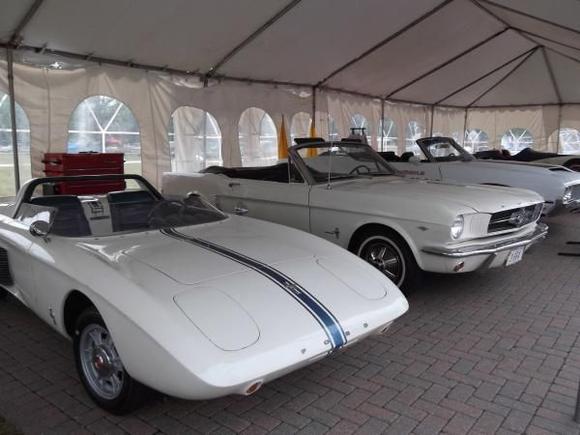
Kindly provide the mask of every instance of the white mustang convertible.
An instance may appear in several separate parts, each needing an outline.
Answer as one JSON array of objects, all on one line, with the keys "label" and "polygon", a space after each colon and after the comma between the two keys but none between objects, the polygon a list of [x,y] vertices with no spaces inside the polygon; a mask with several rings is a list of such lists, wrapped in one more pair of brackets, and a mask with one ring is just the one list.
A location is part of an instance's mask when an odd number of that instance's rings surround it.
[{"label": "white mustang convertible", "polygon": [[178,197],[195,190],[205,195],[221,209],[284,224],[308,231],[347,248],[372,264],[403,288],[415,285],[421,270],[444,273],[456,273],[514,264],[520,260],[528,247],[546,235],[547,226],[536,223],[541,214],[543,198],[531,191],[498,187],[453,185],[423,180],[414,180],[400,176],[368,145],[351,142],[324,143],[319,141],[290,147],[290,162],[262,168],[233,168],[209,167],[201,174],[164,173],[163,186],[164,193]]},{"label": "white mustang convertible", "polygon": [[422,158],[415,156],[410,153],[405,153],[399,158],[392,153],[386,152],[381,154],[394,167],[408,175],[416,175],[446,182],[453,182],[494,185],[531,189],[543,196],[545,202],[544,214],[552,214],[580,207],[580,174],[568,168],[554,164],[531,163],[511,161],[478,160],[451,138],[443,137],[430,137],[416,140]]},{"label": "white mustang convertible", "polygon": [[[34,179],[22,187],[14,203],[0,206],[0,285],[24,303],[62,335],[72,338],[77,366],[83,384],[95,402],[111,412],[124,413],[139,405],[146,386],[170,395],[188,399],[204,399],[230,394],[252,394],[268,381],[321,358],[368,335],[382,332],[408,309],[408,303],[397,287],[364,261],[330,243],[300,231],[257,220],[225,215],[194,194],[180,202],[166,200],[145,180],[135,174]],[[62,183],[92,185],[122,178],[139,188],[96,195],[43,195]]]}]

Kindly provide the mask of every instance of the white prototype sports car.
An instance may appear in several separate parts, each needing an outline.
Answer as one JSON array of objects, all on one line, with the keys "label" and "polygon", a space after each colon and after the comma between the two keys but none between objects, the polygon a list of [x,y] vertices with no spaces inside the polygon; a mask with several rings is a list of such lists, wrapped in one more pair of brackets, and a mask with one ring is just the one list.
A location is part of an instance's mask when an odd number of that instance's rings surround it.
[{"label": "white prototype sports car", "polygon": [[393,167],[408,175],[424,177],[440,181],[503,186],[529,189],[538,193],[544,198],[545,206],[543,213],[547,215],[574,209],[580,207],[580,173],[559,165],[533,162],[533,163],[510,161],[478,160],[450,137],[429,137],[416,140],[421,156],[414,156],[412,152],[405,153],[399,158],[392,153],[386,152],[381,154]]},{"label": "white prototype sports car", "polygon": [[[23,186],[13,204],[2,204],[0,218],[0,286],[25,304],[62,335],[73,340],[77,368],[85,388],[97,404],[114,413],[126,413],[140,404],[147,387],[184,399],[206,399],[231,394],[252,395],[263,383],[324,357],[371,334],[384,332],[394,320],[406,312],[409,304],[396,286],[364,261],[330,243],[303,232],[261,221],[224,214],[194,194],[179,202],[166,200],[143,177],[132,175],[36,178]],[[135,188],[94,195],[53,195],[55,183],[101,183],[122,178]]]},{"label": "white prototype sports car", "polygon": [[426,180],[416,180],[401,176],[368,145],[347,141],[331,143],[317,141],[291,147],[288,162],[268,167],[244,168],[210,167],[198,174],[165,173],[163,180],[164,194],[180,197],[191,191],[197,190],[224,211],[242,214],[283,224],[307,231],[340,245],[368,261],[403,289],[417,286],[422,271],[445,273],[457,273],[511,265],[521,260],[526,249],[546,235],[548,227],[538,223],[544,200],[532,191],[499,187],[454,185]]}]

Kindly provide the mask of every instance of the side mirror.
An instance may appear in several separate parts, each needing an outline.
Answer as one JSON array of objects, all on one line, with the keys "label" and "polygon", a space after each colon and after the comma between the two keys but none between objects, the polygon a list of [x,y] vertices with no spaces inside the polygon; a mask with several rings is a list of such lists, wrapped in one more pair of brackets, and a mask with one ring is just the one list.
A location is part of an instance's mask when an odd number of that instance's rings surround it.
[{"label": "side mirror", "polygon": [[421,163],[421,161],[419,157],[415,155],[414,155],[409,158],[408,162],[416,166],[419,166]]},{"label": "side mirror", "polygon": [[189,199],[198,198],[202,196],[198,191],[191,191],[187,193],[186,198]]},{"label": "side mirror", "polygon": [[39,220],[38,220],[31,223],[29,230],[32,235],[36,237],[40,237],[45,238],[47,237],[50,231],[51,227],[49,223],[45,221]]}]

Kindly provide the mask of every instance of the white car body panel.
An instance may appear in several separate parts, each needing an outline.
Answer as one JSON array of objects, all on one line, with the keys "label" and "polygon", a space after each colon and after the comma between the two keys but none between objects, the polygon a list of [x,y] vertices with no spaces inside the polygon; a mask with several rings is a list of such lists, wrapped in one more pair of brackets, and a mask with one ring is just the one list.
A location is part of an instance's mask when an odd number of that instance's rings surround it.
[{"label": "white car body panel", "polygon": [[546,203],[545,214],[552,214],[563,210],[563,198],[566,188],[574,188],[580,203],[580,173],[571,170],[562,166],[533,162],[529,163],[523,162],[492,160],[477,160],[435,161],[429,157],[428,161],[402,162],[388,162],[394,167],[406,175],[422,177],[446,182],[499,185],[533,190],[543,197]]},{"label": "white car body panel", "polygon": [[[514,232],[497,233],[482,242],[481,228],[486,229],[491,213],[540,203],[544,200],[537,194],[528,190],[483,186],[454,185],[397,176],[389,176],[370,179],[361,178],[333,182],[330,188],[325,184],[287,183],[241,178],[231,178],[221,174],[205,173],[201,174],[165,173],[163,179],[163,192],[167,195],[179,197],[193,191],[203,194],[219,208],[227,212],[244,211],[250,216],[303,229],[348,249],[355,231],[368,224],[379,224],[395,230],[407,242],[420,268],[426,271],[445,273],[454,273],[454,268],[459,261],[465,261],[464,272],[476,270],[481,267],[495,267],[504,265],[509,251],[498,252],[492,262],[488,255],[469,255],[461,260],[447,258],[424,252],[427,248],[437,247],[443,250],[466,249],[469,245],[479,246],[483,243],[508,243],[512,240],[530,237],[538,230],[536,222],[527,225]],[[468,226],[462,240],[452,240],[449,235],[450,225],[458,215],[475,216]]]},{"label": "white car body panel", "polygon": [[[13,218],[11,205],[0,206],[0,248],[7,250],[14,284],[4,287],[62,335],[69,338],[65,323],[65,302],[72,291],[80,292],[91,300],[103,317],[126,369],[135,379],[163,393],[186,399],[206,399],[229,394],[244,394],[255,382],[266,382],[328,355],[342,339],[347,346],[369,335],[380,332],[408,310],[408,303],[397,287],[372,267],[352,254],[304,232],[254,219],[231,216],[221,221],[179,228],[178,232],[148,231],[97,237],[74,238],[51,235],[45,240],[30,233],[28,226]],[[328,324],[319,323],[325,316],[333,317],[341,329],[328,332]]]}]

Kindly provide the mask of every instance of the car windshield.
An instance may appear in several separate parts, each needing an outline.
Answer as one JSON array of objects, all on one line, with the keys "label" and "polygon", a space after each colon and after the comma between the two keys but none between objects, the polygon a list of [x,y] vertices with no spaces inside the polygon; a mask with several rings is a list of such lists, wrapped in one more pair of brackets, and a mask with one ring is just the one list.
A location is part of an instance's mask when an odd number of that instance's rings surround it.
[{"label": "car windshield", "polygon": [[[24,224],[29,225],[38,220],[48,223],[50,227],[50,234],[67,237],[101,237],[124,233],[133,233],[160,229],[182,227],[218,221],[227,218],[224,214],[212,206],[201,196],[194,194],[179,200],[169,200],[162,197],[157,191],[153,191],[146,186],[131,180],[130,189],[109,191],[105,186],[101,186],[104,193],[78,193],[83,189],[81,183],[65,185],[66,190],[72,191],[76,190],[76,194],[58,192],[58,189],[64,190],[62,184],[48,182],[37,185],[31,195],[24,199],[14,216]],[[86,187],[95,190],[95,182]]]},{"label": "car windshield", "polygon": [[372,148],[365,144],[340,142],[330,143],[310,144],[306,146],[300,146],[297,151],[293,153],[294,158],[302,161],[314,181],[318,183],[360,177],[372,177],[393,175],[394,171]]},{"label": "car windshield", "polygon": [[417,141],[428,158],[437,161],[451,161],[468,159],[472,156],[467,151],[453,140],[449,138],[430,138]]}]

